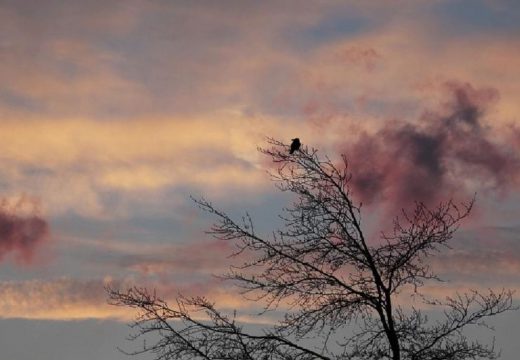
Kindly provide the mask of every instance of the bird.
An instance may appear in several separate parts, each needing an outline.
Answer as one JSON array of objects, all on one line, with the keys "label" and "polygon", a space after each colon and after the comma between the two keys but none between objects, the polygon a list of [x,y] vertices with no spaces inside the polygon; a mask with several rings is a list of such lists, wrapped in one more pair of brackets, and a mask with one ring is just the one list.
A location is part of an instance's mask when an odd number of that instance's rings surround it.
[{"label": "bird", "polygon": [[301,145],[299,138],[295,138],[291,140],[293,141],[292,142],[290,148],[290,154],[293,154],[293,152],[299,150],[299,149]]}]

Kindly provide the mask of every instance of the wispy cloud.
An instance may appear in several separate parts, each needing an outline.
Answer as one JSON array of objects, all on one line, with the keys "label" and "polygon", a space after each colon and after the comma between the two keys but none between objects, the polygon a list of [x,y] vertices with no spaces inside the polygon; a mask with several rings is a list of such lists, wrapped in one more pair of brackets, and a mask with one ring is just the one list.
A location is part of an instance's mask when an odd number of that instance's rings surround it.
[{"label": "wispy cloud", "polygon": [[111,279],[84,280],[65,278],[51,280],[33,280],[17,282],[13,281],[0,282],[0,293],[3,297],[0,301],[0,318],[50,319],[55,320],[87,319],[92,318],[107,318],[128,320],[132,318],[131,312],[125,309],[112,307],[107,304],[105,286],[113,283]]},{"label": "wispy cloud", "polygon": [[[191,119],[140,119],[122,122],[96,122],[85,120],[46,120],[6,121],[1,124],[0,147],[5,165],[0,172],[5,180],[4,191],[9,194],[30,190],[43,198],[48,211],[54,215],[70,211],[91,216],[108,215],[101,198],[104,192],[120,192],[128,194],[146,194],[174,188],[203,188],[205,192],[217,195],[239,188],[254,192],[262,191],[268,183],[264,171],[258,167],[257,144],[262,142],[265,134],[274,132],[290,138],[290,123],[278,128],[273,119],[266,119],[252,128],[254,121],[232,113],[224,113],[208,118],[203,117]],[[16,137],[8,135],[16,133]]]},{"label": "wispy cloud", "polygon": [[219,280],[213,279],[202,282],[180,283],[149,281],[129,278],[123,279],[113,279],[109,277],[103,279],[83,279],[61,278],[50,280],[6,281],[0,282],[0,318],[48,319],[57,320],[88,319],[115,319],[123,321],[129,321],[135,317],[135,312],[131,309],[109,305],[106,287],[119,288],[123,290],[132,286],[145,286],[150,289],[156,289],[159,296],[167,301],[174,302],[180,292],[187,296],[208,296],[215,300],[223,310],[240,309],[247,311],[253,309],[259,310],[253,302],[244,301],[237,293],[232,291]]},{"label": "wispy cloud", "polygon": [[[209,277],[225,272],[232,260],[228,258],[234,252],[234,244],[228,241],[206,239],[202,240],[184,239],[182,244],[174,243],[132,242],[74,238],[67,238],[67,245],[78,248],[87,248],[101,254],[109,256],[105,265],[120,271],[133,272],[142,276],[152,276],[159,275],[163,278],[195,278],[196,276]],[[96,262],[95,267],[100,263]]]}]

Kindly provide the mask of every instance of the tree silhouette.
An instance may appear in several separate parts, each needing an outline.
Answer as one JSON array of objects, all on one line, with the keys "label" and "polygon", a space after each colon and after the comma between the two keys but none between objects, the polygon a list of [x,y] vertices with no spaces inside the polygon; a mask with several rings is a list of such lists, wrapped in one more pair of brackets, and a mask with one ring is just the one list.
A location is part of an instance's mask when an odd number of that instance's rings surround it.
[{"label": "tree silhouette", "polygon": [[[249,214],[237,221],[205,199],[195,199],[197,206],[218,218],[209,233],[220,239],[237,244],[236,258],[248,254],[240,267],[232,267],[224,277],[235,282],[251,300],[262,300],[266,310],[277,309],[287,311],[278,323],[259,332],[248,331],[236,318],[236,313],[229,315],[223,313],[209,300],[203,297],[179,297],[174,305],[168,304],[147,288],[109,289],[109,303],[139,309],[139,316],[132,325],[137,330],[132,339],[154,335],[141,349],[131,354],[154,353],[156,359],[252,359],[264,360],[351,359],[435,360],[448,359],[493,359],[498,356],[493,345],[468,339],[462,330],[468,326],[486,326],[486,318],[514,309],[511,290],[483,293],[475,291],[440,300],[421,296],[421,288],[426,282],[439,280],[428,265],[428,258],[447,245],[462,220],[469,215],[474,201],[459,205],[450,200],[433,208],[417,202],[414,210],[395,218],[393,231],[382,235],[380,241],[368,241],[361,226],[361,207],[353,201],[349,185],[351,177],[346,156],[339,166],[326,157],[320,157],[317,150],[305,147],[291,155],[287,144],[269,138],[270,149],[258,149],[273,160],[277,168],[271,175],[280,191],[294,193],[294,202],[280,215],[286,227],[276,231],[268,238],[257,232]],[[402,291],[411,291],[428,306],[442,309],[443,320],[430,320],[420,308],[400,306],[395,302]],[[348,329],[354,329],[347,337]]]}]

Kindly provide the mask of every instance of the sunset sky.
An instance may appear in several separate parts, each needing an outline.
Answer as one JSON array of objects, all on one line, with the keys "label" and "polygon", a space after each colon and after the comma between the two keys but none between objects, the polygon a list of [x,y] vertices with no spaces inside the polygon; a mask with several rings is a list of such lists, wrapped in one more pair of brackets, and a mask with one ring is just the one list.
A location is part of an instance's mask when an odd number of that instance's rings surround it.
[{"label": "sunset sky", "polygon": [[[431,261],[448,282],[425,288],[428,293],[442,297],[460,289],[517,288],[516,301],[520,299],[520,2],[516,0],[230,1],[124,0],[0,0],[0,358],[8,360],[127,360],[115,347],[125,347],[131,311],[106,305],[105,284],[154,286],[167,300],[179,293],[210,296],[224,309],[240,309],[246,322],[256,306],[240,299],[229,286],[210,276],[226,270],[233,244],[216,241],[204,233],[213,220],[195,207],[189,196],[203,196],[237,217],[247,209],[266,233],[278,223],[276,215],[291,198],[279,194],[266,173],[269,163],[256,149],[266,145],[266,135],[288,142],[294,137],[334,159],[344,152],[350,160],[355,200],[364,202],[363,211],[373,224],[365,230],[376,237],[393,215],[417,201],[470,200],[476,192],[476,208],[454,238],[453,248]],[[496,341],[506,360],[517,360],[520,311],[494,320]]]}]

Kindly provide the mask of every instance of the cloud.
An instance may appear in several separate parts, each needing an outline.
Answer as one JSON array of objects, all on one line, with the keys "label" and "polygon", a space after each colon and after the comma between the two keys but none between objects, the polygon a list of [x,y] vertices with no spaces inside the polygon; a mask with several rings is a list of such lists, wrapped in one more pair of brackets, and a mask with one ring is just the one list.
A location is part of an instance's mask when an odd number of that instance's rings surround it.
[{"label": "cloud", "polygon": [[35,249],[49,239],[49,224],[37,211],[37,204],[34,199],[26,197],[22,197],[12,202],[4,198],[0,200],[0,261],[8,254],[14,254],[17,262],[27,264],[33,260]]},{"label": "cloud", "polygon": [[63,277],[55,279],[45,280],[7,281],[0,282],[0,318],[14,318],[60,320],[85,319],[114,319],[124,321],[129,321],[136,317],[135,310],[124,307],[116,307],[108,304],[105,286],[124,289],[134,286],[145,286],[149,289],[156,289],[159,296],[165,300],[173,304],[178,296],[179,292],[187,296],[206,296],[215,301],[221,309],[249,309],[254,308],[255,304],[243,300],[240,295],[223,285],[222,280],[212,279],[202,282],[193,282],[186,284],[162,281],[150,281],[142,278],[138,279],[127,278],[115,279],[108,277],[101,279],[75,279]]},{"label": "cloud", "polygon": [[[158,296],[173,305],[180,292],[187,296],[204,296],[214,302],[216,307],[224,311],[230,312],[237,309],[240,321],[255,323],[261,322],[273,324],[277,319],[277,312],[266,318],[259,318],[253,315],[259,313],[262,309],[262,302],[246,300],[234,289],[227,286],[221,281],[214,279],[207,281],[184,283],[177,283],[173,281],[148,281],[143,278],[120,278],[116,279],[109,277],[93,279],[76,279],[63,277],[49,280],[0,281],[0,319],[14,318],[56,320],[110,319],[127,322],[135,318],[136,313],[133,308],[110,306],[107,302],[106,286],[124,289],[134,286],[145,286],[149,289],[155,289]],[[452,296],[457,292],[475,289],[485,293],[489,287],[499,291],[507,282],[496,284],[482,283],[478,281],[457,281],[439,284],[434,282],[428,284],[422,289],[422,293],[427,296],[443,299],[447,296]],[[399,294],[398,304],[413,304],[421,308],[421,303],[413,303],[412,291]],[[282,312],[291,307],[287,304],[280,304],[278,311]],[[514,288],[516,282],[512,281],[509,285]]]},{"label": "cloud", "polygon": [[[125,77],[119,69],[124,61],[119,54],[105,50],[92,43],[66,37],[55,39],[43,39],[38,45],[28,41],[25,34],[20,40],[16,34],[10,39],[14,42],[0,50],[2,54],[0,61],[3,70],[0,70],[0,80],[6,84],[0,96],[0,114],[5,117],[25,118],[34,114],[52,114],[52,116],[75,116],[79,113],[95,116],[113,112],[117,108],[120,114],[134,114],[141,109],[149,109],[149,94],[141,85]],[[35,57],[33,52],[39,52],[39,56]]]},{"label": "cloud", "polygon": [[[75,237],[67,237],[63,243],[68,252],[77,257],[76,268],[77,272],[95,273],[100,275],[109,272],[113,277],[129,275],[144,279],[158,279],[179,284],[186,284],[191,282],[206,281],[216,275],[222,275],[228,271],[230,265],[236,265],[250,259],[243,254],[239,259],[230,257],[236,249],[233,242],[208,238],[204,236],[204,240],[199,240],[194,237],[203,235],[199,234],[180,235],[187,228],[179,229],[173,226],[170,234],[171,238],[158,243],[155,232],[151,235],[139,234],[140,240],[126,241],[105,238],[101,240]],[[155,239],[146,239],[150,237],[155,235]]]},{"label": "cloud", "polygon": [[[491,290],[496,294],[501,293],[504,289],[510,289],[514,290],[516,283],[504,284],[488,284],[489,286],[484,285],[477,281],[459,281],[455,282],[448,282],[436,283],[434,282],[424,285],[420,290],[421,297],[411,288],[398,293],[395,299],[395,304],[404,308],[409,308],[413,306],[417,309],[428,310],[440,310],[443,308],[424,303],[423,299],[434,299],[445,302],[447,298],[452,298],[464,294],[471,294],[474,290],[483,295],[488,295]],[[518,292],[513,292],[513,301],[517,303],[520,299]]]},{"label": "cloud", "polygon": [[[439,99],[438,84],[449,81],[469,82],[476,88],[491,87],[500,91],[500,106],[493,109],[493,113],[488,114],[489,118],[499,126],[517,122],[520,109],[517,99],[520,95],[520,75],[512,70],[520,66],[520,46],[511,38],[494,36],[489,33],[476,33],[462,37],[445,33],[434,16],[426,19],[417,13],[417,17],[392,21],[365,31],[327,41],[312,49],[305,57],[295,62],[295,69],[291,70],[292,78],[281,87],[286,93],[292,94],[289,104],[300,107],[303,117],[315,124],[321,123],[320,138],[334,139],[338,134],[338,123],[349,123],[373,130],[381,127],[382,123],[397,118],[412,122],[424,108],[433,108]],[[350,138],[351,131],[344,126],[340,136]]]},{"label": "cloud", "polygon": [[120,309],[109,307],[106,303],[106,294],[104,288],[111,280],[84,280],[63,278],[52,280],[5,281],[0,283],[0,318],[54,319],[59,320],[97,318],[114,318],[123,317],[130,318],[129,311],[119,311]]},{"label": "cloud", "polygon": [[[277,134],[288,139],[292,136],[292,121],[281,125],[271,118],[252,118],[230,111],[224,111],[190,118],[139,118],[118,122],[105,122],[88,119],[68,119],[28,118],[23,121],[7,120],[0,123],[0,150],[3,155],[3,166],[0,173],[3,179],[2,192],[17,193],[29,189],[45,201],[46,210],[53,215],[73,211],[79,214],[97,217],[117,214],[107,208],[106,193],[123,194],[125,201],[133,197],[146,199],[176,189],[193,189],[217,197],[241,189],[245,192],[259,193],[267,188],[268,178],[258,164],[259,155],[255,147],[263,141],[266,134]],[[121,209],[121,216],[132,209]],[[19,136],[6,136],[15,133]]]},{"label": "cloud", "polygon": [[374,48],[366,48],[354,45],[343,49],[340,49],[337,54],[337,57],[340,62],[342,61],[349,65],[353,65],[362,67],[369,71],[373,70],[377,64],[381,60],[381,56]]},{"label": "cloud", "polygon": [[357,141],[343,146],[341,150],[347,154],[353,174],[352,184],[355,195],[365,203],[382,202],[393,209],[409,208],[415,200],[431,204],[450,197],[465,198],[472,196],[472,192],[482,188],[503,192],[515,188],[518,184],[520,172],[520,158],[508,143],[494,137],[493,129],[485,120],[486,115],[498,100],[498,91],[492,88],[476,88],[470,84],[452,81],[443,83],[442,88],[449,98],[436,109],[425,111],[417,123],[390,122],[374,133],[362,133]]},{"label": "cloud", "polygon": [[233,253],[233,246],[230,242],[219,240],[212,241],[195,241],[180,245],[156,246],[147,246],[146,249],[138,250],[140,247],[130,246],[122,253],[117,261],[117,265],[127,269],[132,270],[144,275],[156,275],[154,274],[182,277],[186,277],[187,273],[194,277],[197,275],[208,276],[225,272],[230,264],[229,256]]},{"label": "cloud", "polygon": [[520,270],[520,244],[518,240],[518,226],[484,226],[480,225],[467,226],[459,231],[451,244],[452,248],[439,254],[431,259],[432,266],[435,272],[445,279],[454,279],[462,281],[474,281],[482,284],[493,285],[508,283],[513,284],[512,288],[518,287],[518,274]]}]

